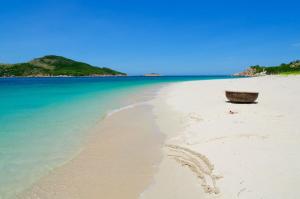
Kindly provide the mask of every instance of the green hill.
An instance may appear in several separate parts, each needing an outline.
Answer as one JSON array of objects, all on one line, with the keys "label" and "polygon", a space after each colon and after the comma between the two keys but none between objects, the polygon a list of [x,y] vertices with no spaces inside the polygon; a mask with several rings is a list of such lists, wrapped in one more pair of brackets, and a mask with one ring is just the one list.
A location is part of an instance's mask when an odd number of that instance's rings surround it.
[{"label": "green hill", "polygon": [[246,71],[236,74],[238,76],[255,76],[263,74],[271,75],[282,74],[300,74],[300,60],[296,60],[287,64],[284,63],[278,66],[269,66],[271,67],[257,65],[253,66],[250,66]]},{"label": "green hill", "polygon": [[78,62],[61,56],[48,55],[40,58],[37,58],[29,62],[24,63],[12,64],[0,64],[0,77],[27,76],[95,76],[116,75],[127,75],[124,73],[113,70],[109,68],[101,68],[90,65],[82,62]]}]

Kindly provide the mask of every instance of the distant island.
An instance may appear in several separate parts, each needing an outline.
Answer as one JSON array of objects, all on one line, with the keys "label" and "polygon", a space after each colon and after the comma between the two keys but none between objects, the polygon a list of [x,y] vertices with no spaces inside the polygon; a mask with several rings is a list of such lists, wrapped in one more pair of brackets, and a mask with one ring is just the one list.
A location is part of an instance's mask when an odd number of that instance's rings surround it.
[{"label": "distant island", "polygon": [[151,77],[156,76],[162,76],[160,74],[156,73],[147,73],[149,74],[144,74],[144,76],[153,76]]},{"label": "distant island", "polygon": [[295,60],[297,61],[293,61],[287,64],[284,63],[278,66],[273,66],[269,67],[257,65],[248,67],[247,70],[244,71],[233,75],[236,76],[252,76],[269,75],[284,74],[282,75],[296,74],[300,74],[300,60]]},{"label": "distant island", "polygon": [[102,68],[93,66],[86,63],[76,61],[60,56],[48,55],[43,57],[34,59],[31,61],[25,63],[9,64],[0,64],[0,77],[35,77],[68,76],[126,76],[126,73],[119,72],[105,67]]}]

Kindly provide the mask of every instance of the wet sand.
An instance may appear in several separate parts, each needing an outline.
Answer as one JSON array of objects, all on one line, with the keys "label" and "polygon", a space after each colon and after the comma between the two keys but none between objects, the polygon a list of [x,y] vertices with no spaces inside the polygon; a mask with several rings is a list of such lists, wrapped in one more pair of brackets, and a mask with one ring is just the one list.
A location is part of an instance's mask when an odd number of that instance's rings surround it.
[{"label": "wet sand", "polygon": [[89,137],[81,152],[72,160],[54,171],[47,176],[43,178],[31,188],[23,193],[17,198],[28,199],[33,199],[37,198],[48,199],[97,199],[101,198],[110,199],[116,198],[129,199],[138,198],[140,193],[152,182],[152,177],[156,170],[156,166],[159,162],[161,158],[161,149],[163,142],[163,138],[155,124],[151,105],[144,104],[117,112],[103,120],[93,131]]}]

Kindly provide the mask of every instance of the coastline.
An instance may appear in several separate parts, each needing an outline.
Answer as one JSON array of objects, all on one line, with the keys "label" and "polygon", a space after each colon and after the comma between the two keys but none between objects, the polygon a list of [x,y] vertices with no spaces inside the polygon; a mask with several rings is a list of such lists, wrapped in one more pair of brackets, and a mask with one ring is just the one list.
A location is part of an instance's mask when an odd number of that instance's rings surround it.
[{"label": "coastline", "polygon": [[96,75],[80,76],[73,76],[65,75],[49,76],[44,76],[40,75],[42,76],[0,76],[0,78],[52,78],[67,77],[76,77],[74,78],[79,77],[77,78],[84,77],[128,77],[128,75]]},{"label": "coastline", "polygon": [[[159,88],[171,83],[193,80],[212,79],[224,77],[170,77],[152,80],[141,77],[133,77],[129,79],[122,79],[112,78],[107,81],[101,78],[91,83],[85,79],[71,80],[71,78],[53,80],[48,77],[41,81],[37,78],[28,79],[28,80],[13,79],[5,81],[0,86],[5,89],[2,93],[2,113],[0,122],[4,130],[4,136],[0,143],[4,156],[1,156],[2,160],[9,160],[0,162],[2,181],[1,179],[0,197],[7,198],[12,198],[17,195],[28,189],[33,185],[39,184],[39,180],[50,173],[50,175],[58,168],[65,166],[85,148],[89,144],[85,141],[88,135],[99,133],[93,127],[98,125],[99,121],[105,120],[116,113],[148,105],[153,106],[151,101],[155,96]],[[130,120],[132,115],[120,121]],[[43,98],[41,98],[39,93],[43,93]],[[8,122],[8,115],[10,120],[15,122]],[[157,153],[158,157],[162,153]]]},{"label": "coastline", "polygon": [[[298,88],[300,81],[300,76],[266,76],[259,77],[235,79],[207,80],[171,83],[167,85],[153,89],[151,94],[136,103],[111,112],[92,131],[79,155],[62,166],[56,169],[18,197],[24,199],[43,198],[47,199],[106,198],[137,198],[144,199],[167,198],[177,199],[188,198],[222,198],[226,199],[237,198],[297,198],[297,194],[294,190],[300,182],[300,174],[298,170],[300,162],[297,158],[300,137],[297,128],[297,120],[300,116],[300,109],[294,105],[300,100]],[[258,104],[235,104],[227,103],[224,94],[225,90],[259,91]],[[153,99],[153,92],[158,90]],[[269,180],[276,177],[276,181]]]},{"label": "coastline", "polygon": [[156,170],[156,166],[161,158],[161,149],[163,142],[163,137],[160,133],[154,122],[150,104],[146,103],[115,112],[108,116],[95,127],[78,155],[68,162],[44,177],[26,191],[20,194],[17,198],[23,199],[30,198],[56,199],[97,198],[101,197],[110,198],[138,198],[140,193],[149,185]]},{"label": "coastline", "polygon": [[[154,111],[157,123],[161,131],[166,137],[164,148],[164,155],[153,182],[141,195],[140,199],[170,198],[174,199],[222,198],[226,199],[239,198],[266,198],[270,199],[293,198],[298,198],[297,188],[300,183],[299,161],[297,151],[299,151],[300,138],[297,119],[300,118],[300,108],[296,105],[300,99],[299,90],[300,76],[265,76],[261,77],[221,80],[186,82],[174,84],[162,89],[156,99]],[[235,104],[227,103],[224,92],[225,90],[256,91],[260,93],[257,104]],[[230,114],[231,110],[235,114]]]}]

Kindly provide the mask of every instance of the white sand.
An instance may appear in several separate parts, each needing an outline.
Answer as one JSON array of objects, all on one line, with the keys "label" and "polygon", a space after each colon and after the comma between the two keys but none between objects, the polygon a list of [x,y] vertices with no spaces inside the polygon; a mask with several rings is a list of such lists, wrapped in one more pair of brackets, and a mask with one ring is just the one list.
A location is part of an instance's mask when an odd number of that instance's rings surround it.
[{"label": "white sand", "polygon": [[[172,84],[162,90],[155,102],[155,112],[160,129],[167,137],[164,158],[151,186],[141,194],[140,199],[182,199],[221,198],[232,199],[236,198],[259,199],[281,199],[286,198],[295,199],[300,197],[297,190],[300,185],[300,131],[299,127],[300,119],[300,76],[281,77],[277,76],[255,78],[189,82]],[[258,104],[231,104],[225,102],[224,90],[260,91]],[[229,114],[230,110],[238,114]]]}]

